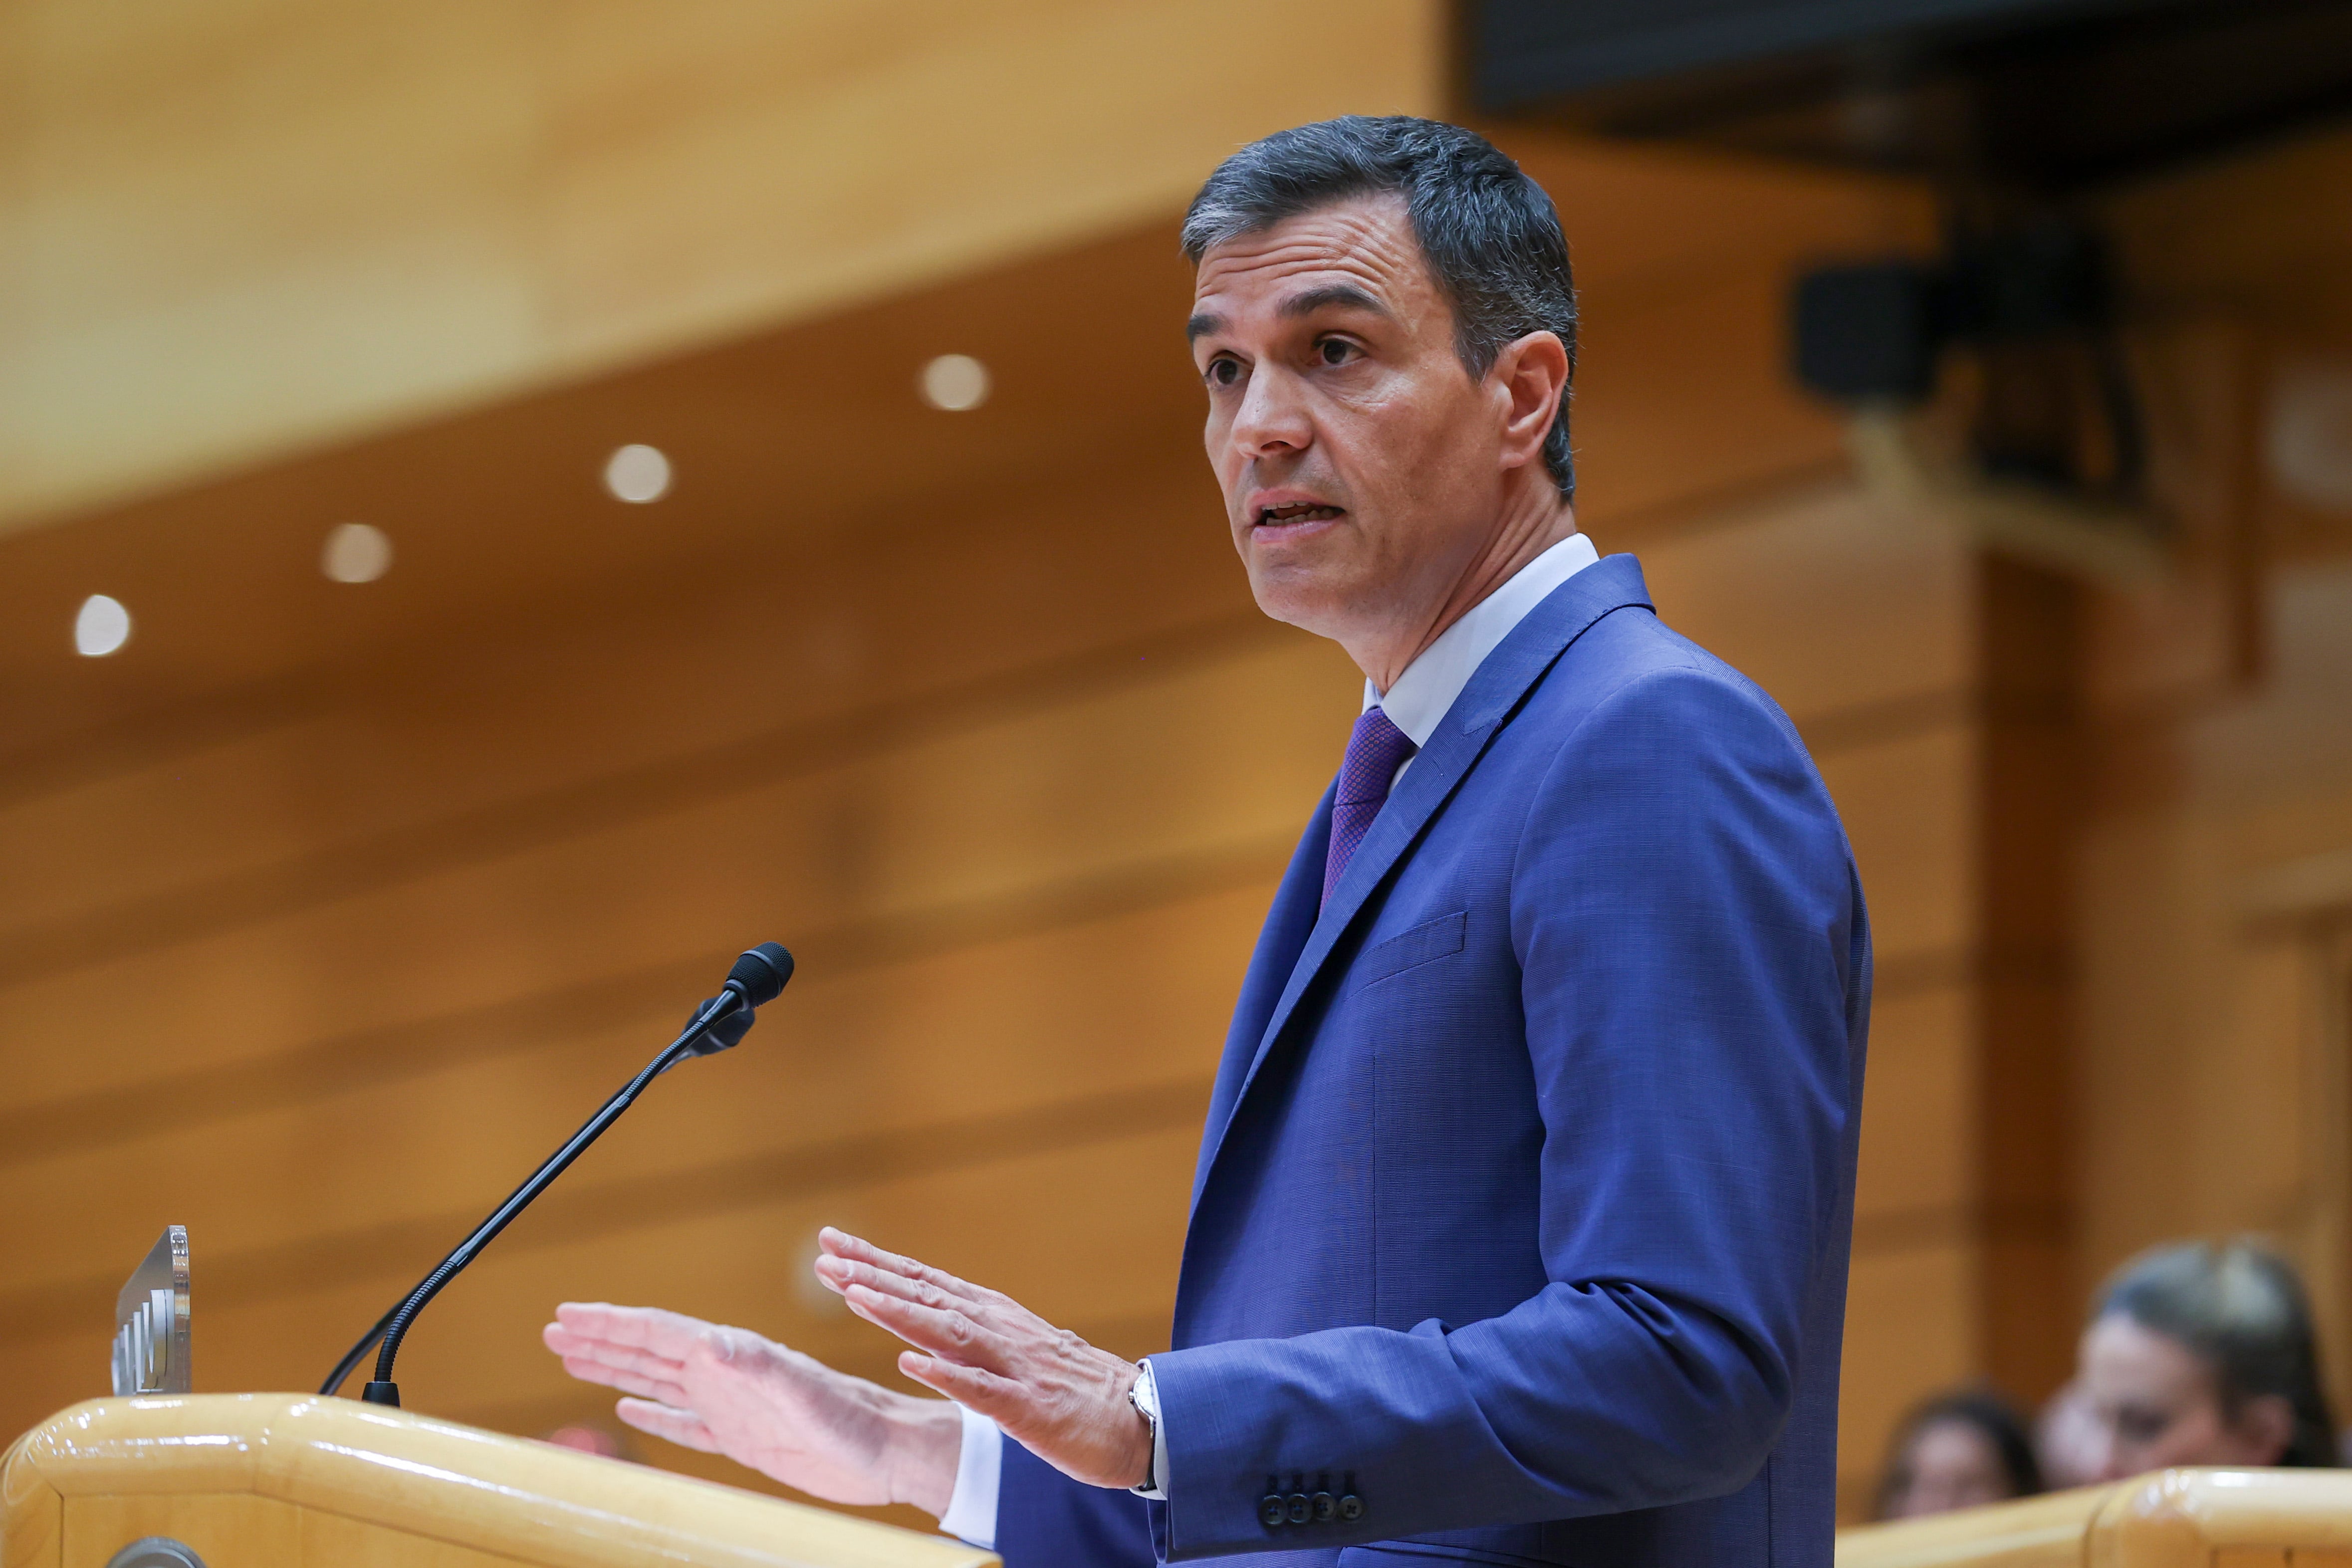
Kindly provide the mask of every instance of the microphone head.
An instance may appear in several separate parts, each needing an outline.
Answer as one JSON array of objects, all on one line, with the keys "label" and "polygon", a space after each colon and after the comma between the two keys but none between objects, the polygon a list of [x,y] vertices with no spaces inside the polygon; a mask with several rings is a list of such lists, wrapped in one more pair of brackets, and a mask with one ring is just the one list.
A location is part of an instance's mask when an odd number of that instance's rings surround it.
[{"label": "microphone head", "polygon": [[740,955],[730,970],[727,984],[739,992],[746,1007],[753,1009],[773,999],[782,990],[793,974],[795,964],[791,953],[773,941],[760,944]]}]

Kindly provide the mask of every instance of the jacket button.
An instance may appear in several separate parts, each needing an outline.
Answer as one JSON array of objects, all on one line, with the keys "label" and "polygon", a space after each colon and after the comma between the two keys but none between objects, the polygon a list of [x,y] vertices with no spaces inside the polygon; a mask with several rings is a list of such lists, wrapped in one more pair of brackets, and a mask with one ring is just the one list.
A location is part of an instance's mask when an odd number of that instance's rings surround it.
[{"label": "jacket button", "polygon": [[1314,1521],[1319,1523],[1330,1523],[1337,1515],[1338,1508],[1337,1499],[1329,1491],[1318,1491],[1311,1496],[1310,1504]]},{"label": "jacket button", "polygon": [[1285,1499],[1278,1494],[1270,1493],[1262,1498],[1259,1511],[1260,1521],[1268,1528],[1278,1528],[1286,1522],[1287,1510]]},{"label": "jacket button", "polygon": [[1307,1523],[1312,1516],[1312,1506],[1308,1496],[1303,1492],[1297,1492],[1290,1495],[1286,1500],[1286,1519],[1289,1523],[1298,1525]]},{"label": "jacket button", "polygon": [[1361,1499],[1351,1491],[1339,1497],[1337,1503],[1338,1516],[1341,1521],[1352,1523],[1364,1516],[1365,1506]]}]

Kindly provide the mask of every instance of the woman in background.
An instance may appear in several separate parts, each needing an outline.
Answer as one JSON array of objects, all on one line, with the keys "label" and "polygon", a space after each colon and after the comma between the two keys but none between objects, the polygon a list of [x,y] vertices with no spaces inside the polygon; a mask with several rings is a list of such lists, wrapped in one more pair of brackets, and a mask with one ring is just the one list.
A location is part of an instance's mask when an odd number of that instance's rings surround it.
[{"label": "woman in background", "polygon": [[2337,1463],[2333,1423],[2322,1385],[2312,1315],[2301,1281],[2290,1264],[2260,1245],[2240,1239],[2224,1245],[2185,1243],[2158,1248],[2128,1262],[2103,1286],[2080,1346],[2077,1379],[2058,1399],[2074,1402],[2063,1453],[2044,1453],[2050,1469],[2066,1479],[2112,1479],[2179,1465],[2330,1466]]},{"label": "woman in background", "polygon": [[2042,1490],[2034,1452],[2021,1420],[2002,1399],[1990,1392],[1965,1390],[1939,1396],[1916,1408],[1899,1427],[1890,1448],[1876,1515],[1883,1520],[1913,1518],[2034,1494]]}]

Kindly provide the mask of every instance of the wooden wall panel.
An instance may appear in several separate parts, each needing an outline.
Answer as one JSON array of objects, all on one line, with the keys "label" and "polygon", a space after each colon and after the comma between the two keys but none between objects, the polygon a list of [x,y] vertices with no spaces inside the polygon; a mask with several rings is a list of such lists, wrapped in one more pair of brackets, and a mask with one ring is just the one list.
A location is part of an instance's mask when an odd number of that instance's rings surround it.
[{"label": "wooden wall panel", "polygon": [[[1580,351],[1592,355],[1580,370],[1572,417],[1590,455],[1579,475],[1606,504],[1595,525],[1620,509],[1635,517],[1664,509],[1712,511],[1750,500],[1759,491],[1785,486],[1792,467],[1809,461],[1817,475],[1837,475],[1843,467],[1842,427],[1830,410],[1786,391],[1785,278],[1774,267],[1756,266],[1657,298],[1636,295],[1622,313],[1605,316],[1580,335]],[[1612,339],[1643,341],[1642,352],[1612,351]],[[1662,419],[1653,411],[1665,408],[1675,416]],[[1780,395],[1757,396],[1767,386]]]},{"label": "wooden wall panel", "polygon": [[2105,204],[2105,220],[2113,225],[2135,295],[2153,313],[2225,311],[2295,337],[2343,337],[2352,330],[2352,291],[2345,288],[2343,269],[2352,239],[2338,204],[2326,199],[2352,172],[2352,131],[2339,125],[2321,133],[2280,141],[2245,156],[2214,161],[2173,177],[2146,181],[2118,192]]},{"label": "wooden wall panel", "polygon": [[1900,979],[1925,965],[1942,977],[1967,953],[1975,935],[1971,922],[1975,887],[1971,779],[1973,739],[1968,727],[1955,724],[1913,737],[1818,754],[1816,758],[1847,829],[1869,899],[1880,973]]},{"label": "wooden wall panel", "polygon": [[1961,980],[1922,988],[1883,984],[1874,1006],[1847,1316],[1840,1435],[1841,1493],[1846,1519],[1864,1517],[1894,1426],[1911,1405],[1985,1374],[1986,1340],[1979,1301],[1984,1272],[1983,1151],[1978,1131],[1981,1037],[1975,986]]},{"label": "wooden wall panel", "polygon": [[1983,1161],[1985,1368],[1990,1380],[2035,1406],[2072,1378],[2075,1356],[2075,1316],[2063,1308],[2081,1296],[2074,1264],[2075,973],[2074,877],[2083,823],[2082,587],[2043,570],[1992,558],[1980,566],[1981,711],[1975,809],[1980,892],[1977,913],[1981,1087],[1976,1114]]},{"label": "wooden wall panel", "polygon": [[[1975,727],[1948,716],[1969,706],[1965,692],[1942,691],[1879,703],[1837,704],[1811,729],[1815,757],[1850,835],[1870,906],[1877,961],[1874,1003],[1841,1413],[1841,1484],[1850,1516],[1870,1493],[1880,1453],[1901,1410],[1982,1370],[1984,1352],[1979,1309],[1967,1293],[1982,1286],[1983,1165],[1974,1117],[1981,1040],[1977,998]],[[1953,1299],[1923,1299],[1931,1289]]]},{"label": "wooden wall panel", "polygon": [[[1024,1107],[1161,1104],[1171,1083],[1181,1116],[1197,1116],[1192,1090],[1213,1073],[1231,997],[1209,978],[1239,967],[1287,846],[1235,866],[1238,888],[1010,939],[981,939],[931,956],[829,973],[820,953],[741,1050],[667,1075],[566,1185],[615,1194],[642,1182],[675,1187],[701,1172],[740,1168],[776,1148],[865,1147],[967,1123],[1015,1126]],[[679,1019],[662,1010],[621,1009],[592,1029],[520,1041],[498,1040],[442,1059],[389,1062],[346,1086],[246,1108],[229,1103],[183,1112],[162,1089],[149,1124],[131,1138],[82,1134],[32,1158],[18,1145],[4,1167],[16,1209],[0,1224],[0,1245],[16,1256],[0,1320],[18,1331],[109,1293],[108,1281],[156,1201],[154,1170],[169,1169],[180,1219],[200,1232],[217,1268],[310,1243],[330,1251],[354,1231],[394,1227],[404,1237],[462,1230],[467,1213],[515,1181],[647,1057]],[[88,1212],[94,1222],[59,1235],[56,1214]],[[349,1129],[372,1129],[355,1146]]]},{"label": "wooden wall panel", "polygon": [[1957,1236],[1968,1229],[1980,1171],[1971,1112],[1979,1095],[1973,1043],[1978,1029],[1974,988],[1962,982],[1918,988],[1891,987],[1874,998],[1857,1195],[1856,1249],[1872,1251]]},{"label": "wooden wall panel", "polygon": [[[1348,676],[1321,645],[1287,637],[1261,654],[1160,679],[1143,659],[1128,688],[976,727],[916,734],[900,755],[856,758],[832,768],[781,758],[782,782],[667,811],[638,792],[648,815],[450,859],[426,857],[418,873],[316,900],[208,937],[24,977],[0,998],[0,1028],[30,1043],[68,1036],[87,987],[138,972],[112,1021],[119,1033],[161,1043],[175,1030],[195,1038],[159,1059],[180,1071],[253,1049],[256,977],[307,973],[331,988],[320,1004],[391,1024],[554,988],[577,973],[583,954],[629,953],[632,967],[657,965],[743,943],[723,933],[888,918],[1185,852],[1256,844],[1290,832],[1328,777],[1328,758],[1342,745]],[[1155,747],[1150,737],[1209,726],[1257,765],[1236,770],[1213,747]],[[34,1094],[86,1070],[64,1059],[27,1063],[26,1090]],[[725,845],[726,873],[697,869]],[[295,1028],[328,1028],[296,1012],[281,1021]],[[1299,707],[1253,699],[1271,688]],[[1318,709],[1339,716],[1319,726],[1299,720]]]},{"label": "wooden wall panel", "polygon": [[[792,769],[803,758],[890,744],[1124,679],[1134,663],[1152,671],[1292,638],[1247,609],[1222,528],[1178,488],[1129,530],[1108,532],[1072,497],[1034,508],[1014,551],[990,528],[833,534],[777,550],[789,571],[715,580],[706,564],[586,607],[609,634],[550,642],[544,615],[457,641],[428,633],[422,646],[345,673],[331,687],[290,693],[249,713],[224,712],[218,735],[151,747],[114,765],[43,779],[36,761],[0,784],[0,874],[20,890],[4,912],[20,951],[26,936],[104,910],[119,933],[125,905],[168,892],[262,873],[331,844],[355,846],[402,835],[458,836],[453,823],[498,810],[555,812],[576,824],[583,780],[603,780],[634,810],[666,781]],[[858,581],[858,563],[878,549],[892,560],[888,586]],[[490,732],[478,722],[478,693],[514,692]]]},{"label": "wooden wall panel", "polygon": [[1850,1272],[1840,1412],[1839,1457],[1841,1516],[1848,1521],[1867,1517],[1888,1435],[1907,1406],[1925,1394],[1953,1387],[1981,1375],[1976,1302],[1981,1260],[1966,1239],[1857,1255]]},{"label": "wooden wall panel", "polygon": [[[1973,630],[1967,588],[1970,568],[1964,544],[1949,532],[1880,505],[1842,479],[1769,504],[1727,509],[1709,517],[1705,526],[1639,539],[1644,574],[1664,612],[1774,695],[1817,748],[1840,748],[1944,725],[1961,716],[1958,696],[1973,681]],[[1790,635],[1801,623],[1811,634]]]},{"label": "wooden wall panel", "polygon": [[[270,0],[184,13],[160,29],[136,6],[18,0],[1,68],[24,88],[0,151],[19,256],[15,353],[0,358],[0,516],[22,519],[826,309],[1171,212],[1226,150],[1286,123],[1346,110],[1431,110],[1438,95],[1440,21],[1427,0],[1350,5],[1190,0],[1118,5],[1034,0],[978,12],[932,0],[842,9],[708,0],[678,5],[321,5]],[[1324,68],[1301,78],[1277,52],[1244,65],[1198,41],[1258,31],[1317,37]]]},{"label": "wooden wall panel", "polygon": [[2315,986],[2313,931],[2274,927],[2243,932],[2235,943],[2232,982],[2210,1049],[2196,1052],[2181,1069],[2197,1103],[2207,1107],[2187,1147],[2177,1152],[2189,1167],[2188,1223],[2199,1232],[2249,1227],[2291,1238],[2307,1221],[2326,1160],[2326,1144],[2343,1137],[2329,1123],[2352,1114],[2352,1105],[2335,1104],[2336,1116],[2307,1114],[2309,1101],[2336,1102],[2340,1093],[2315,1053],[2333,1000]]},{"label": "wooden wall panel", "polygon": [[[1599,308],[1585,310],[1586,324],[1600,330],[1608,316],[1638,313],[1719,291],[1727,277],[1775,277],[1826,255],[1868,253],[1934,242],[1937,222],[1932,193],[1918,183],[1660,143],[1591,139],[1529,120],[1478,124],[1551,194],[1563,219],[1580,288],[1597,291]],[[1784,379],[1775,394],[1801,403],[1804,395]],[[1736,440],[1736,430],[1706,433]]]}]

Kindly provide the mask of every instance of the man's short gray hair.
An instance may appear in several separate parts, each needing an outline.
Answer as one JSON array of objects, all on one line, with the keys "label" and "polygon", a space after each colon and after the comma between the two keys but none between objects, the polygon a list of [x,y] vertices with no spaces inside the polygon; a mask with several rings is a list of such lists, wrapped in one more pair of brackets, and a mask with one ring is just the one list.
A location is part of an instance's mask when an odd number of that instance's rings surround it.
[{"label": "man's short gray hair", "polygon": [[[1213,246],[1357,196],[1400,195],[1433,277],[1453,308],[1458,356],[1473,378],[1484,378],[1504,346],[1536,330],[1558,335],[1575,368],[1577,312],[1568,248],[1555,206],[1543,189],[1482,136],[1460,127],[1416,118],[1349,116],[1280,131],[1244,147],[1219,166],[1194,198],[1181,227],[1181,247],[1195,266]],[[1544,446],[1544,460],[1563,497],[1573,499],[1575,484],[1566,392]]]}]

